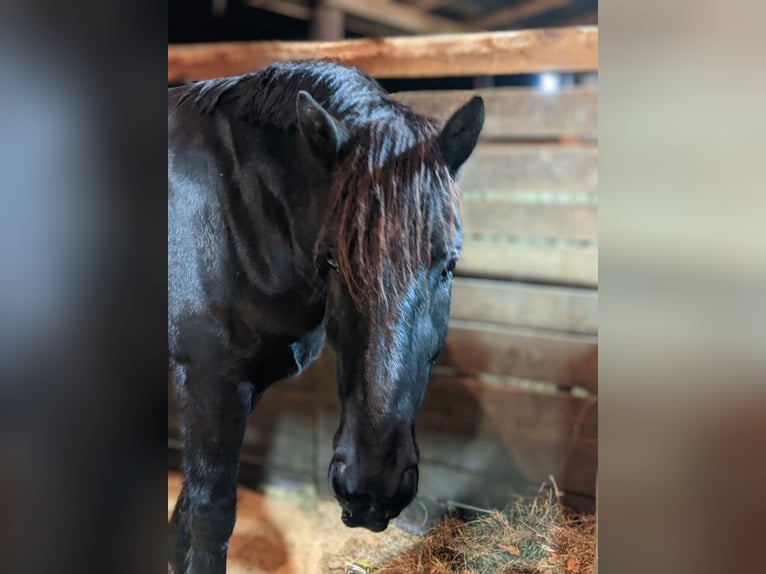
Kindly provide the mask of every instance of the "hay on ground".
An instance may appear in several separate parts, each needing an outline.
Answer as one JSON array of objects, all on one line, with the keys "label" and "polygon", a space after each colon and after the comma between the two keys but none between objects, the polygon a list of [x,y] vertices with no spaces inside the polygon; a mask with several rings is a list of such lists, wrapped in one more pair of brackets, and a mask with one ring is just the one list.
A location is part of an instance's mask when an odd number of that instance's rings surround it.
[{"label": "hay on ground", "polygon": [[573,514],[562,505],[554,485],[545,488],[536,496],[517,499],[502,511],[492,511],[485,516],[465,522],[455,517],[448,517],[410,550],[379,566],[372,571],[377,574],[592,574],[595,555],[595,516]]}]

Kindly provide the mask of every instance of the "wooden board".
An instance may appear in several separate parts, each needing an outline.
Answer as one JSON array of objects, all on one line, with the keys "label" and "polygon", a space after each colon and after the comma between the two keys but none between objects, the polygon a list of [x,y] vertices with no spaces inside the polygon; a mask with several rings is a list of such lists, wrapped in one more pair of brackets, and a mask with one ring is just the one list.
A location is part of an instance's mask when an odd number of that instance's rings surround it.
[{"label": "wooden board", "polygon": [[594,335],[598,333],[598,292],[592,289],[571,288],[521,284],[494,280],[462,278],[458,277],[453,281],[450,317],[454,319],[470,320],[547,329]]},{"label": "wooden board", "polygon": [[596,394],[598,385],[597,337],[585,335],[555,334],[531,328],[511,327],[473,321],[451,320],[446,344],[439,359],[439,365],[451,367],[460,375],[474,375],[483,373],[513,377],[555,384],[563,388],[578,386]]},{"label": "wooden board", "polygon": [[543,94],[533,88],[496,88],[473,90],[453,90],[402,92],[394,94],[395,99],[410,106],[418,113],[444,121],[476,94],[483,98],[485,106],[485,123],[480,137],[485,140],[570,137],[588,139],[596,139],[598,135],[598,93],[594,86],[569,88],[553,94]]},{"label": "wooden board", "polygon": [[472,26],[426,12],[405,4],[388,0],[367,1],[363,2],[356,0],[323,0],[327,5],[341,10],[346,14],[395,28],[399,30],[422,34],[424,33],[469,32],[483,30],[482,26]]},{"label": "wooden board", "polygon": [[422,461],[482,476],[494,482],[516,484],[541,483],[552,473],[562,489],[586,495],[594,495],[597,452],[598,414],[596,397],[575,397],[568,393],[543,393],[481,382],[475,379],[462,377],[433,376],[418,418],[417,433]]},{"label": "wooden board", "polygon": [[598,30],[594,27],[574,27],[466,34],[445,34],[441,35],[351,40],[332,42],[238,42],[168,45],[168,84],[235,75],[256,71],[275,61],[315,59],[332,60],[358,68],[377,78],[402,78],[487,75],[533,73],[551,70],[566,71],[589,71],[598,69]]},{"label": "wooden board", "polygon": [[461,202],[460,210],[464,232],[470,234],[515,237],[560,238],[565,239],[595,241],[598,239],[598,210],[596,206],[585,204],[528,203],[496,200],[476,200],[470,198]]},{"label": "wooden board", "polygon": [[460,188],[464,191],[515,191],[570,192],[596,194],[598,190],[598,147],[589,145],[570,145],[542,144],[536,145],[504,143],[480,143],[467,161],[459,177]]},{"label": "wooden board", "polygon": [[558,246],[541,246],[519,243],[480,241],[465,237],[462,253],[456,268],[456,274],[460,276],[536,281],[554,284],[595,287],[598,283],[598,250],[594,247]]}]

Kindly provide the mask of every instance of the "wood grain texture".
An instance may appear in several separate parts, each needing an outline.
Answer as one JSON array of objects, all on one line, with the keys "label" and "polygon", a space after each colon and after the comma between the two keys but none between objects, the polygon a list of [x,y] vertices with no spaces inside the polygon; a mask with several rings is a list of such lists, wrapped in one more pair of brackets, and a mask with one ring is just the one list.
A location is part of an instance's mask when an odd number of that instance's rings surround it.
[{"label": "wood grain texture", "polygon": [[520,139],[569,137],[588,139],[596,139],[598,135],[598,92],[594,86],[570,88],[553,94],[541,94],[538,90],[530,88],[493,88],[473,90],[450,90],[401,92],[393,94],[397,100],[409,106],[417,113],[445,121],[460,107],[477,94],[483,98],[485,106],[485,123],[480,136],[484,140]]},{"label": "wood grain texture", "polygon": [[439,365],[450,367],[462,375],[493,374],[555,384],[562,388],[581,387],[595,394],[598,389],[598,345],[596,337],[587,335],[557,334],[524,327],[511,327],[474,321],[451,320],[446,344],[438,360]]},{"label": "wood grain texture", "polygon": [[542,246],[504,242],[480,241],[467,237],[464,241],[463,250],[455,271],[458,276],[518,280],[530,280],[554,284],[593,287],[598,286],[598,250],[594,247]]},{"label": "wood grain texture", "polygon": [[168,45],[168,80],[171,84],[247,73],[259,70],[276,61],[316,59],[336,61],[349,66],[354,66],[377,78],[402,78],[487,75],[533,73],[545,71],[590,71],[598,69],[598,30],[594,27],[574,27],[515,31],[349,40],[334,42],[237,42]]},{"label": "wood grain texture", "polygon": [[454,319],[478,321],[547,329],[594,335],[598,333],[598,292],[592,289],[570,288],[551,286],[532,285],[493,280],[462,278],[458,277],[453,281],[450,317]]},{"label": "wood grain texture", "polygon": [[594,194],[598,193],[598,147],[586,145],[562,145],[554,144],[536,145],[505,143],[480,143],[467,161],[459,177],[460,188],[464,191],[515,191],[570,192]]},{"label": "wood grain texture", "polygon": [[471,199],[462,201],[460,209],[464,233],[471,234],[513,237],[530,237],[596,241],[598,237],[598,211],[596,206],[585,204],[560,204],[526,203],[506,201],[478,201]]}]

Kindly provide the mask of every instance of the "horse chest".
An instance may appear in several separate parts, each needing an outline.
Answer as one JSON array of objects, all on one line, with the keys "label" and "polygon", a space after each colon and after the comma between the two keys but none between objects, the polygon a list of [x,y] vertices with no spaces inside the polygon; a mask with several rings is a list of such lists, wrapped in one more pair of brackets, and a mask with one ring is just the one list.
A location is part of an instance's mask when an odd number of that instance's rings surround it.
[{"label": "horse chest", "polygon": [[231,354],[245,358],[245,369],[252,372],[254,376],[265,371],[278,374],[273,376],[283,377],[302,371],[318,354],[324,343],[325,334],[324,317],[324,301],[312,299],[308,302],[296,294],[289,293],[268,297],[258,293],[252,293],[245,299],[241,297],[217,309],[216,313],[226,331]]}]

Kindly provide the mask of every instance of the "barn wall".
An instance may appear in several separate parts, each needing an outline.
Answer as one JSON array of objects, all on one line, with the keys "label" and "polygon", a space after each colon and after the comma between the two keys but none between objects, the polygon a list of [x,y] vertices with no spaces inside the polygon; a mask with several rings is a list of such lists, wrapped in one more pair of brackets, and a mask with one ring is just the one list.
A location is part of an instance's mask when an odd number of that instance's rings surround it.
[{"label": "barn wall", "polygon": [[[486,122],[479,144],[461,173],[461,212],[465,230],[464,251],[456,269],[449,336],[417,421],[417,435],[421,453],[419,496],[480,506],[502,505],[511,495],[553,477],[572,502],[588,507],[595,495],[597,461],[598,323],[598,200],[597,87],[583,84],[554,94],[542,94],[530,88],[490,88],[472,91],[443,91],[399,93],[396,97],[419,112],[443,119],[478,92],[486,103]],[[328,350],[300,377],[277,384],[268,391],[254,413],[245,438],[241,466],[243,476],[268,481],[310,482],[327,494],[326,473],[332,453],[332,440],[339,418],[332,353]],[[177,427],[171,400],[169,416],[170,443],[176,445]]]}]

